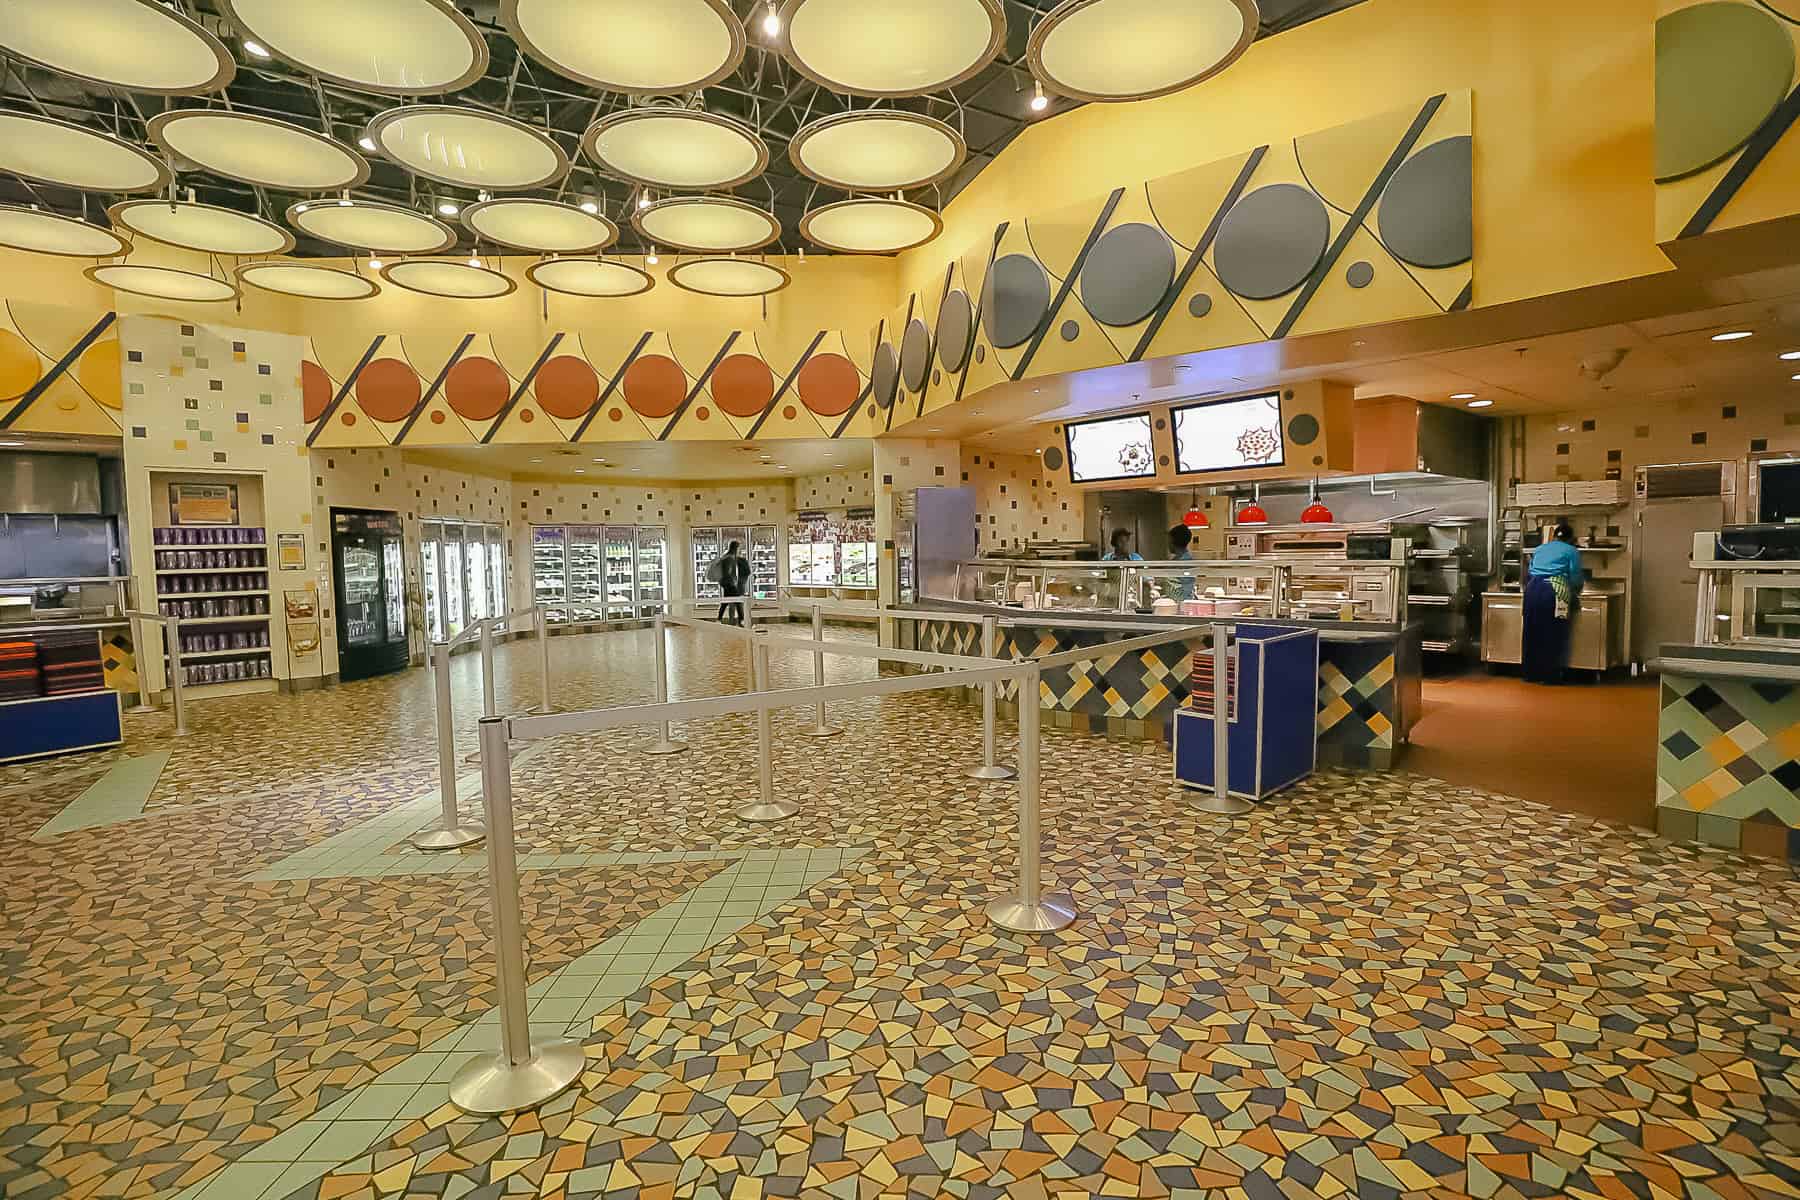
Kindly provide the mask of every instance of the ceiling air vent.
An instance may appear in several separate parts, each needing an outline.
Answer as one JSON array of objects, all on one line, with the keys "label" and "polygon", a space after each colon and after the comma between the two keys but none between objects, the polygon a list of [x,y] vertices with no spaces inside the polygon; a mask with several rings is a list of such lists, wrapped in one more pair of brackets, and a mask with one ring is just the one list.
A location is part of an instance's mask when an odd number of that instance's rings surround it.
[{"label": "ceiling air vent", "polygon": [[1654,465],[1637,468],[1636,477],[1636,494],[1639,499],[1650,500],[1707,497],[1717,497],[1730,493],[1730,480],[1723,462],[1705,462],[1701,463]]}]

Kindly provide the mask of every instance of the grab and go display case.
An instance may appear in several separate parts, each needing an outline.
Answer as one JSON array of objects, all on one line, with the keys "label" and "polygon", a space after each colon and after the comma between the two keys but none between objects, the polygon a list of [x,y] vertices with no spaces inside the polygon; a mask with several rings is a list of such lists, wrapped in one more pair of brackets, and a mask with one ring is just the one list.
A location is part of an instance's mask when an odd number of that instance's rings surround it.
[{"label": "grab and go display case", "polygon": [[788,584],[791,591],[800,596],[866,598],[873,595],[877,587],[876,569],[877,559],[873,509],[853,509],[840,514],[802,513],[790,528],[788,543]]},{"label": "grab and go display case", "polygon": [[545,606],[547,618],[553,624],[629,620],[665,612],[668,596],[666,530],[660,526],[557,525],[532,527],[532,594],[535,603]]},{"label": "grab and go display case", "polygon": [[1350,621],[1402,625],[1406,619],[1405,564],[1398,561],[1290,560],[1197,560],[1182,562],[1059,562],[1012,559],[973,559],[959,564],[953,596],[939,598],[1028,609],[1092,615],[1165,613],[1178,615]]},{"label": "grab and go display case", "polygon": [[492,524],[427,519],[420,524],[422,596],[427,637],[434,643],[454,638],[469,624],[506,610],[506,548],[503,528]]},{"label": "grab and go display case", "polygon": [[707,577],[708,570],[731,542],[736,541],[751,567],[751,593],[755,599],[774,599],[778,597],[780,582],[779,560],[780,552],[778,529],[774,525],[693,527],[690,534],[695,599],[704,600],[722,597],[721,585]]}]

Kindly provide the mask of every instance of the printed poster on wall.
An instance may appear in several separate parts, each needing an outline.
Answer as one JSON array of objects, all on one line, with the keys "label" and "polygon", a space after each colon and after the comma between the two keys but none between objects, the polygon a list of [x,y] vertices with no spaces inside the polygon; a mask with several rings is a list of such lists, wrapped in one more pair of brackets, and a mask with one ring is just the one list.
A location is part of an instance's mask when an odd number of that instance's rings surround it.
[{"label": "printed poster on wall", "polygon": [[305,541],[303,535],[296,533],[279,533],[277,539],[279,569],[284,571],[305,570]]},{"label": "printed poster on wall", "polygon": [[170,510],[172,523],[176,525],[238,525],[238,494],[236,484],[170,483]]}]

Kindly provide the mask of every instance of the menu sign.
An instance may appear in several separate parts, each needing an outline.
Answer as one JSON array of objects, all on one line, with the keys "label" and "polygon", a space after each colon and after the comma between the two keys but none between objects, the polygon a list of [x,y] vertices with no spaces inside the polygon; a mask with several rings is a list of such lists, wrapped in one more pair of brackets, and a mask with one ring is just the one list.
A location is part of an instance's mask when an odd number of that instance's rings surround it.
[{"label": "menu sign", "polygon": [[174,525],[236,525],[238,521],[238,497],[236,484],[219,484],[171,483],[170,488],[170,516]]}]

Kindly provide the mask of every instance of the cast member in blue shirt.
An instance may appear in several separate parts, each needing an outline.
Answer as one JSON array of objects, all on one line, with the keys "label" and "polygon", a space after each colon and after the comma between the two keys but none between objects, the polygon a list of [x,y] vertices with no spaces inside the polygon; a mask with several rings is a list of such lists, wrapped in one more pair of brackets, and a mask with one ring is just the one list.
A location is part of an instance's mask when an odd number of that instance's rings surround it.
[{"label": "cast member in blue shirt", "polygon": [[1571,526],[1565,521],[1556,525],[1553,538],[1533,551],[1523,598],[1522,673],[1527,680],[1547,684],[1562,683],[1570,642],[1570,622],[1577,609],[1585,576]]},{"label": "cast member in blue shirt", "polygon": [[1133,535],[1131,530],[1121,527],[1114,530],[1110,538],[1111,550],[1104,561],[1144,561],[1142,556],[1128,549],[1127,544]]}]

